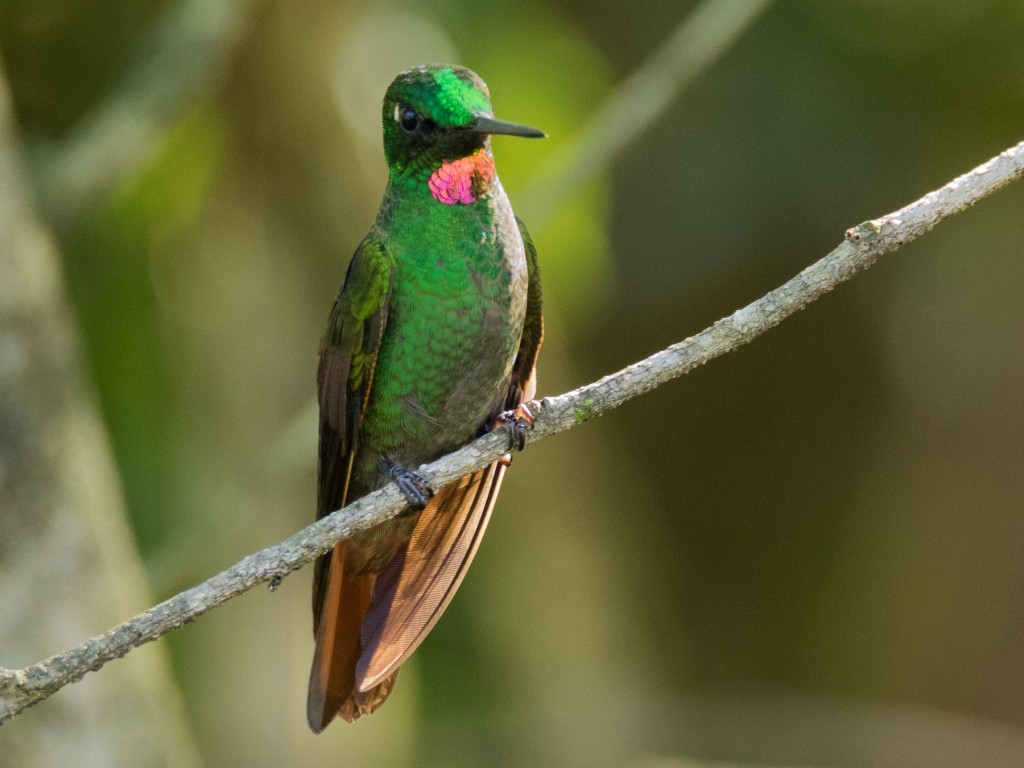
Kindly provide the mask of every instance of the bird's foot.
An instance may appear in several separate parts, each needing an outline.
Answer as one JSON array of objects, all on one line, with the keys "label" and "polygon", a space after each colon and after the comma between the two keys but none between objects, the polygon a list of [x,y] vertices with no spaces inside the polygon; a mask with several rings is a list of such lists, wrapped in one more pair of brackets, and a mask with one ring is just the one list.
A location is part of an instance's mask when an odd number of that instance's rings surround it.
[{"label": "bird's foot", "polygon": [[[534,419],[531,409],[539,410],[541,406],[537,401],[531,401],[527,403],[521,403],[514,409],[500,413],[496,418],[491,427],[492,430],[500,428],[505,429],[509,437],[509,450],[523,451],[526,441],[526,434],[534,428]],[[511,453],[507,453],[499,460],[506,466],[510,465],[512,460]]]},{"label": "bird's foot", "polygon": [[434,493],[427,480],[414,471],[403,467],[388,459],[381,459],[382,467],[387,474],[397,485],[409,503],[411,510],[418,511],[424,509]]}]

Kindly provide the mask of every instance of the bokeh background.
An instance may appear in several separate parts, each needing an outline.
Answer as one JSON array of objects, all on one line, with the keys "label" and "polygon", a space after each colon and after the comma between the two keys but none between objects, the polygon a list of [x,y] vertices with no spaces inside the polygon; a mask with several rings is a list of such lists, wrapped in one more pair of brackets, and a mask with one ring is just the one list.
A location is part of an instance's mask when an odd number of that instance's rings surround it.
[{"label": "bokeh background", "polygon": [[[838,244],[845,228],[900,207],[1024,138],[1024,6],[1017,0],[763,2],[764,10],[621,152],[596,159],[582,187],[548,171],[586,138],[599,109],[693,11],[694,2],[519,0],[177,2],[148,0],[5,0],[0,10],[0,51],[40,219],[54,234],[153,598],[172,595],[312,521],[316,420],[312,398],[318,337],[352,251],[373,220],[385,180],[378,101],[394,73],[416,63],[449,61],[471,66],[489,82],[497,116],[544,128],[546,142],[494,139],[497,166],[516,209],[531,227],[543,266],[547,327],[538,392],[551,396],[588,382],[691,334],[773,288]],[[1017,184],[946,223],[748,346],[581,428],[537,444],[516,459],[482,549],[456,601],[404,670],[394,698],[373,718],[310,735],[303,708],[310,655],[309,570],[291,575],[275,593],[260,588],[165,638],[188,729],[205,766],[656,766],[695,760],[834,766],[1024,764],[1024,233],[1024,186]],[[146,147],[127,169],[79,150],[100,135]],[[129,118],[95,122],[113,104],[149,104],[163,117],[145,131]]]}]

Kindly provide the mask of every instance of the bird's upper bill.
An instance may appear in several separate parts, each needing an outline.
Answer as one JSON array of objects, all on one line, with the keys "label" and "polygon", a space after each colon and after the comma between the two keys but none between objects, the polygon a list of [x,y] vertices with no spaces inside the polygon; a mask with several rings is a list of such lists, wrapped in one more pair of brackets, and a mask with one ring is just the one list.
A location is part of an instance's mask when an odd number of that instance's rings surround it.
[{"label": "bird's upper bill", "polygon": [[496,119],[487,115],[478,115],[475,119],[466,129],[476,133],[492,135],[506,135],[533,138],[543,138],[547,135],[541,130],[527,126]]}]

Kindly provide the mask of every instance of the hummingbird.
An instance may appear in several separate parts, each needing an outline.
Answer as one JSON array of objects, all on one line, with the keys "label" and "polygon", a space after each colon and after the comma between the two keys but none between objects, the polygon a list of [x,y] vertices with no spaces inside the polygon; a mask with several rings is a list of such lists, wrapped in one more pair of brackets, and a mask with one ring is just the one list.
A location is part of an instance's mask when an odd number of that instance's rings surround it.
[{"label": "hummingbird", "polygon": [[527,406],[536,390],[535,368],[543,334],[541,290],[535,247],[524,225],[516,217],[495,171],[490,136],[544,137],[543,131],[494,118],[487,86],[477,74],[461,66],[421,66],[400,73],[387,88],[381,113],[388,181],[376,221],[354,253],[321,341],[317,381],[320,406],[317,513],[320,518],[394,480],[410,504],[402,514],[341,542],[315,563],[313,594],[313,625],[316,645],[309,682],[307,716],[311,730],[319,734],[336,715],[351,723],[381,706],[392,693],[400,667],[429,633],[451,600],[478,549],[509,461],[508,456],[435,492],[415,470],[493,429],[507,428],[512,447],[522,448],[533,419]]}]

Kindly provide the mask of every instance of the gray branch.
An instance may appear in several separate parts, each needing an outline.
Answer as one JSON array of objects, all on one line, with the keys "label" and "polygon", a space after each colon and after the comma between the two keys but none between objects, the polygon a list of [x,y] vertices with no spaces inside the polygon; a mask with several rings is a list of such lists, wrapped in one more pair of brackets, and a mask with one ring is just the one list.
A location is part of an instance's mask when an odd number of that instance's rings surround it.
[{"label": "gray branch", "polygon": [[677,98],[703,71],[714,63],[772,4],[772,0],[703,0],[666,39],[614,92],[586,121],[587,128],[577,139],[546,164],[520,196],[524,203],[516,207],[520,216],[537,232],[578,188],[605,170],[614,159],[652,126]]},{"label": "gray branch", "polygon": [[[607,377],[570,392],[544,400],[528,443],[562,432],[618,406],[748,342],[874,263],[879,257],[922,235],[943,219],[957,213],[1024,175],[1024,146],[1024,141],[896,212],[849,229],[839,247],[777,289],[691,337]],[[396,515],[405,505],[403,496],[392,484],[305,528],[279,544],[246,557],[232,567],[79,646],[20,670],[0,669],[0,723],[143,643],[152,641],[259,584],[276,582],[330,549],[341,540]],[[492,462],[507,450],[507,435],[498,430],[418,470],[436,489]]]}]

